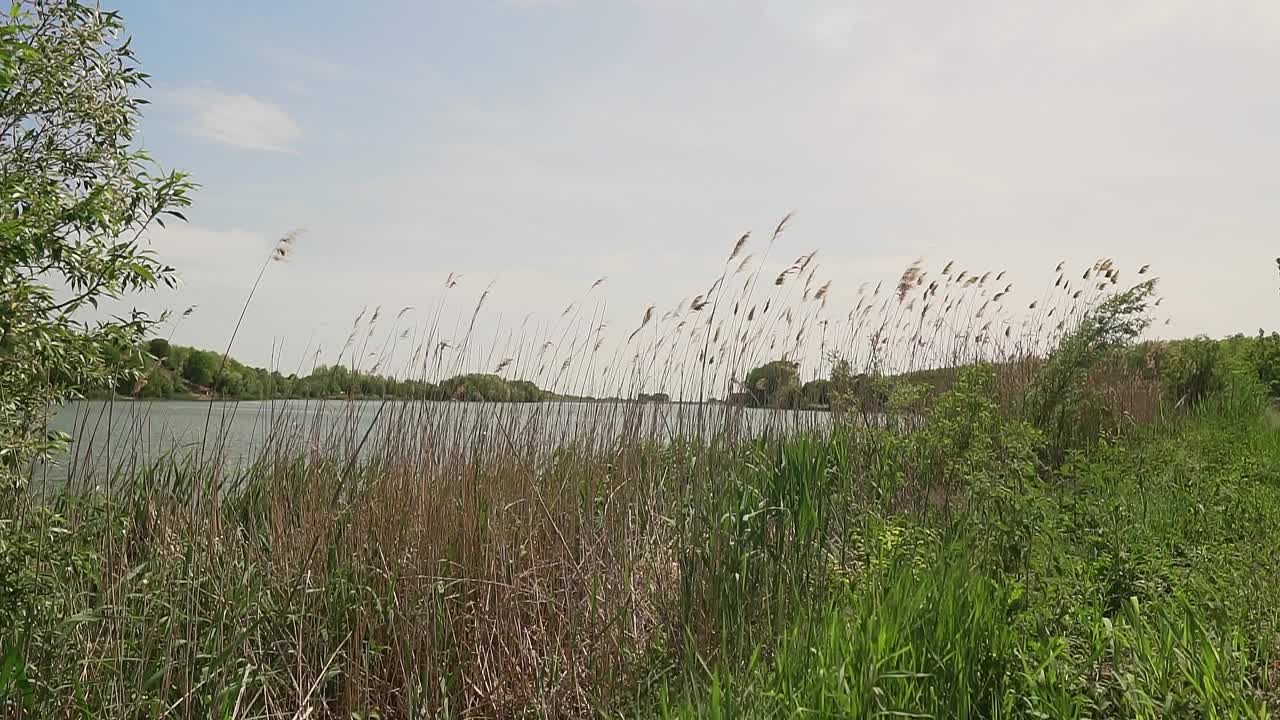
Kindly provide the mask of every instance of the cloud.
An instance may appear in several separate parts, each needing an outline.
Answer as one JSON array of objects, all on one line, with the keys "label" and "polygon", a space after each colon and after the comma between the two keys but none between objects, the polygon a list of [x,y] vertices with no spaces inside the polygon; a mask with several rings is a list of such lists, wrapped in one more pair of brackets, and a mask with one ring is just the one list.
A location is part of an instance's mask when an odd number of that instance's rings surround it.
[{"label": "cloud", "polygon": [[360,82],[367,88],[370,82],[377,82],[373,73],[361,73],[353,66],[337,62],[325,57],[305,51],[284,47],[271,47],[264,50],[264,56],[282,76],[285,89],[296,95],[312,98],[323,98],[329,95],[325,90],[335,84],[354,83]]},{"label": "cloud", "polygon": [[149,235],[150,248],[160,260],[176,267],[184,283],[192,281],[203,284],[231,273],[239,273],[236,277],[237,282],[263,261],[275,241],[258,233],[239,228],[219,229],[174,222],[161,229],[156,227]]},{"label": "cloud", "polygon": [[[161,288],[154,292],[129,294],[102,304],[93,317],[126,314],[131,307],[143,310],[156,319],[165,312],[172,312],[174,321],[186,308],[197,307],[195,314],[180,321],[185,335],[175,336],[175,341],[207,347],[219,346],[227,340],[248,290],[275,241],[270,236],[241,228],[216,228],[173,221],[162,228],[154,225],[143,238],[144,248],[154,253],[157,259],[176,268],[179,282],[176,292]],[[255,355],[255,361],[262,363],[265,359]],[[270,335],[263,344],[270,348]],[[283,325],[283,320],[277,320],[276,328]]]},{"label": "cloud", "polygon": [[814,35],[821,45],[831,51],[841,51],[849,48],[858,23],[863,20],[864,16],[850,8],[835,8],[823,13],[814,22],[813,29]]},{"label": "cloud", "polygon": [[301,127],[282,107],[246,94],[224,92],[207,88],[184,88],[171,93],[172,100],[189,111],[187,122],[180,128],[185,133],[221,144],[240,148],[273,152],[296,153],[296,144],[301,138]]}]

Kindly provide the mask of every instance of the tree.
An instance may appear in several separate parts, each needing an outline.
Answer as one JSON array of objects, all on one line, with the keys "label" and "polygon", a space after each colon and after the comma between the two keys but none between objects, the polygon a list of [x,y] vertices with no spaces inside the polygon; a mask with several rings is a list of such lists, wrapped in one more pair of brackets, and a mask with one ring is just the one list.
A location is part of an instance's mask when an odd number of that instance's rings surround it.
[{"label": "tree", "polygon": [[799,372],[798,362],[785,360],[775,360],[748,372],[744,385],[751,405],[763,407],[795,407],[799,398],[800,388],[798,380]]},{"label": "tree", "polygon": [[830,396],[831,382],[826,379],[816,379],[806,383],[802,387],[801,393],[806,406],[813,406],[826,407],[830,405]]},{"label": "tree", "polygon": [[1260,328],[1254,346],[1252,361],[1257,370],[1260,381],[1266,386],[1267,390],[1272,397],[1280,398],[1280,334],[1273,332],[1267,336]]},{"label": "tree", "polygon": [[134,94],[146,84],[118,15],[77,0],[31,0],[14,3],[0,29],[0,240],[0,482],[16,486],[23,462],[54,444],[42,429],[50,405],[79,395],[84,388],[113,386],[122,369],[110,360],[110,351],[125,348],[136,353],[141,338],[155,320],[136,310],[116,319],[89,320],[83,314],[105,300],[174,283],[174,271],[145,248],[145,232],[168,216],[181,217],[193,185],[184,173],[162,173],[133,142],[143,101]]},{"label": "tree", "polygon": [[507,381],[512,391],[512,400],[519,402],[538,402],[543,399],[544,393],[537,385],[530,381],[526,380]]},{"label": "tree", "polygon": [[446,398],[467,401],[490,401],[505,402],[512,399],[511,388],[503,378],[494,374],[486,374],[474,373],[465,375],[456,376],[445,381],[440,386]]},{"label": "tree", "polygon": [[190,354],[190,349],[182,346],[170,346],[168,354],[163,360],[163,364],[169,369],[174,372],[181,373]]},{"label": "tree", "polygon": [[210,351],[191,350],[187,356],[186,361],[182,369],[182,377],[192,384],[203,387],[211,386],[218,368],[220,357]]},{"label": "tree", "polygon": [[167,340],[160,338],[153,338],[147,344],[147,352],[154,358],[161,360],[167,357],[171,350],[170,344]]},{"label": "tree", "polygon": [[830,408],[837,415],[844,415],[850,413],[873,414],[885,412],[889,399],[883,382],[879,382],[867,374],[854,372],[852,365],[847,359],[839,358],[832,364],[831,379],[827,389]]}]

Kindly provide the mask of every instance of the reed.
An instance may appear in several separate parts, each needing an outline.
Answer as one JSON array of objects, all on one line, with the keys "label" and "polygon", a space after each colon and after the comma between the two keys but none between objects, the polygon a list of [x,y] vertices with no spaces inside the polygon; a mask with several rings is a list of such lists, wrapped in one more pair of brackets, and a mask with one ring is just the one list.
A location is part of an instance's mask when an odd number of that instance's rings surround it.
[{"label": "reed", "polygon": [[[862,287],[847,310],[834,305],[838,280],[823,278],[813,250],[776,271],[765,267],[791,216],[786,217],[757,258],[742,234],[709,284],[676,304],[648,304],[611,340],[599,278],[557,317],[483,335],[488,289],[454,310],[465,277],[452,273],[423,317],[406,307],[384,328],[380,309],[358,316],[337,361],[433,383],[465,371],[531,379],[559,394],[617,398],[589,403],[489,404],[350,399],[262,403],[253,457],[229,457],[219,421],[204,452],[150,448],[140,419],[124,437],[94,437],[98,419],[84,416],[66,486],[6,506],[0,552],[6,646],[0,676],[0,717],[571,717],[659,713],[678,716],[876,715],[913,712],[953,717],[1049,713],[1158,715],[1169,697],[1248,715],[1266,706],[1269,679],[1259,663],[1275,650],[1262,639],[1280,610],[1272,591],[1250,580],[1223,602],[1249,616],[1209,625],[1199,606],[1182,609],[1167,598],[1204,586],[1202,578],[1132,595],[1155,604],[1108,606],[1114,581],[1093,577],[1070,607],[1091,616],[1063,630],[1052,609],[1073,577],[1052,562],[1095,564],[1088,523],[1157,505],[1164,509],[1139,527],[1166,532],[1179,486],[1171,479],[1137,488],[1136,450],[1113,473],[1066,460],[1105,439],[1142,448],[1165,437],[1194,437],[1207,454],[1221,437],[1168,408],[1155,381],[1116,354],[1140,338],[1153,305],[1154,279],[1124,287],[1111,260],[1054,268],[1055,282],[1033,300],[1018,298],[1002,270],[910,265],[895,282]],[[735,406],[749,370],[775,358],[792,360],[833,383],[833,412],[774,412]],[[1276,444],[1238,406],[1230,441],[1256,443],[1249,457],[1280,460]],[[1262,504],[1251,528],[1280,512],[1274,488],[1232,481]],[[1277,546],[1270,531],[1230,547],[1251,563]],[[1191,525],[1199,549],[1226,542],[1226,525]],[[1097,502],[1085,516],[1074,516],[1065,482]],[[629,398],[659,390],[680,402],[636,403]],[[1160,544],[1146,538],[1116,545],[1120,553]],[[110,463],[86,459],[95,448],[114,448]],[[1186,467],[1167,459],[1161,466],[1169,479]],[[1108,497],[1100,490],[1113,479],[1126,489]]]}]

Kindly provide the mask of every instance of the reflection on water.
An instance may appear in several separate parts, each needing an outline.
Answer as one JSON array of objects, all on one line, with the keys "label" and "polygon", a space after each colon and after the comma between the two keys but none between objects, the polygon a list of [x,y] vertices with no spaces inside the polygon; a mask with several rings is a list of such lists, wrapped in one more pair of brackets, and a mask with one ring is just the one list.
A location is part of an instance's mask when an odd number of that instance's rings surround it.
[{"label": "reflection on water", "polygon": [[50,427],[73,438],[69,451],[35,469],[34,482],[57,487],[69,477],[102,482],[115,470],[127,474],[165,455],[221,458],[225,473],[235,474],[269,446],[302,450],[324,448],[368,451],[384,442],[410,443],[417,452],[454,453],[492,434],[509,449],[534,445],[545,448],[575,445],[606,447],[620,436],[660,441],[677,437],[752,436],[775,431],[824,427],[830,416],[824,412],[732,408],[714,404],[599,402],[489,403],[311,400],[216,402],[192,401],[119,401],[79,401],[60,408]]}]

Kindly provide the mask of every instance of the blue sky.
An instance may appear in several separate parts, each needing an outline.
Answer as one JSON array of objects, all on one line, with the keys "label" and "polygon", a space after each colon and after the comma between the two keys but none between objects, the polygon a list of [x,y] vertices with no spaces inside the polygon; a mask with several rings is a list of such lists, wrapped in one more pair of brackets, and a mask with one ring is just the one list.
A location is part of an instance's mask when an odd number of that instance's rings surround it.
[{"label": "blue sky", "polygon": [[153,235],[154,247],[184,273],[181,290],[140,301],[150,309],[200,307],[175,330],[174,341],[213,348],[225,344],[257,267],[275,239],[293,227],[308,229],[290,263],[272,267],[236,344],[235,355],[265,365],[281,341],[287,366],[309,345],[337,351],[361,307],[431,309],[449,272],[464,273],[455,296],[463,314],[493,281],[485,318],[538,313],[552,319],[601,275],[614,328],[624,334],[649,302],[664,307],[706,288],[733,242],[746,229],[763,237],[785,212],[798,213],[773,262],[818,249],[834,302],[850,304],[862,281],[891,280],[915,257],[1009,270],[1033,300],[1060,259],[1082,266],[1107,255],[1126,267],[1152,262],[1161,277],[1170,335],[1221,334],[1273,326],[1280,300],[1274,266],[1280,236],[1280,6],[1267,2],[875,3],[630,0],[470,0],[463,2],[124,3],[120,6],[154,86],[141,142],[165,165],[191,171],[201,185],[188,225]]}]

